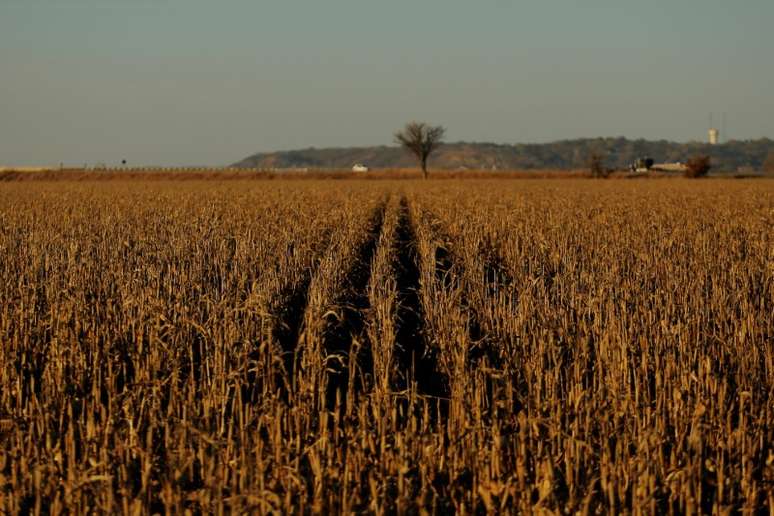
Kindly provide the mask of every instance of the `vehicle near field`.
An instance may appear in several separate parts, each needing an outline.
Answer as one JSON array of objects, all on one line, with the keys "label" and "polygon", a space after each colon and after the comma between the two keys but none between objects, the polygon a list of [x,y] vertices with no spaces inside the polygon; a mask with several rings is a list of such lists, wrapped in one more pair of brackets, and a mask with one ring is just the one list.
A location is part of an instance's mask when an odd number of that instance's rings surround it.
[{"label": "vehicle near field", "polygon": [[630,166],[630,172],[647,172],[652,168],[654,164],[654,159],[647,157],[643,157],[635,160]]},{"label": "vehicle near field", "polygon": [[352,171],[357,172],[367,172],[370,170],[369,167],[365,165],[360,163],[356,163],[352,168]]}]

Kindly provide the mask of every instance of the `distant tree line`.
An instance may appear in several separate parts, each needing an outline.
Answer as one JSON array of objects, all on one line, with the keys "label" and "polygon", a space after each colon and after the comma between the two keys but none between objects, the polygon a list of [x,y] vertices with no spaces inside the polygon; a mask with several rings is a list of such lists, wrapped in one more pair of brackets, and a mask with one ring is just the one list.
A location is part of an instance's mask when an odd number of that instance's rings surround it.
[{"label": "distant tree line", "polygon": [[[512,145],[485,143],[445,143],[436,150],[432,158],[432,168],[440,169],[589,169],[589,156],[598,155],[607,168],[625,169],[639,158],[652,157],[657,163],[686,162],[693,156],[709,156],[714,171],[734,171],[747,168],[761,171],[765,166],[774,170],[774,141],[769,139],[746,141],[734,141],[714,146],[702,143],[679,143],[663,141],[630,140],[623,138],[599,138],[561,141],[543,144],[520,144]],[[399,146],[378,146],[376,147],[352,148],[307,149],[254,155],[236,164],[236,166],[255,168],[270,167],[350,168],[354,163],[362,163],[374,168],[417,167],[417,157]]]}]

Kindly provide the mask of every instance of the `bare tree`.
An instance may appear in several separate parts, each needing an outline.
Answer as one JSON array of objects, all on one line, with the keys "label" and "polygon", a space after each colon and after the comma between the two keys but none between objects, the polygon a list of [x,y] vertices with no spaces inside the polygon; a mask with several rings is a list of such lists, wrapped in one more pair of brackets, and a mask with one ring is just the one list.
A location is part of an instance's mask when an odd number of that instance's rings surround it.
[{"label": "bare tree", "polygon": [[428,177],[427,164],[428,157],[441,145],[446,130],[441,126],[430,126],[424,123],[418,122],[412,122],[407,124],[403,130],[395,133],[395,142],[399,144],[414,155],[418,160],[425,179]]},{"label": "bare tree", "polygon": [[591,176],[597,178],[605,178],[609,176],[609,172],[605,166],[604,161],[603,155],[599,153],[595,152],[589,156],[589,168]]}]

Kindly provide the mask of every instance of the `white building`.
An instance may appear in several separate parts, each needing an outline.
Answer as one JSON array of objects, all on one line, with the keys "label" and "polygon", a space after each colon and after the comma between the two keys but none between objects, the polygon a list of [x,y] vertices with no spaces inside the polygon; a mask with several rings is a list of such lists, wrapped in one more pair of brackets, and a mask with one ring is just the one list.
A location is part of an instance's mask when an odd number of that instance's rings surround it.
[{"label": "white building", "polygon": [[359,163],[357,163],[352,167],[352,171],[357,172],[365,172],[369,171],[369,168],[363,164]]}]

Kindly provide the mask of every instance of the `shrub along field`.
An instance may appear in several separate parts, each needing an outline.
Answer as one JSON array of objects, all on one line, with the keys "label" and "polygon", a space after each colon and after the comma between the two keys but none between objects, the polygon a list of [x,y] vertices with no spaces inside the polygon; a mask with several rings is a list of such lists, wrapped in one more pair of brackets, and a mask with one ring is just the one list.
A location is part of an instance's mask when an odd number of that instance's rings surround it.
[{"label": "shrub along field", "polygon": [[0,187],[0,512],[304,512],[610,512],[773,511],[774,501],[774,181],[620,181],[566,180],[504,181],[242,181],[138,182],[11,182]]}]

